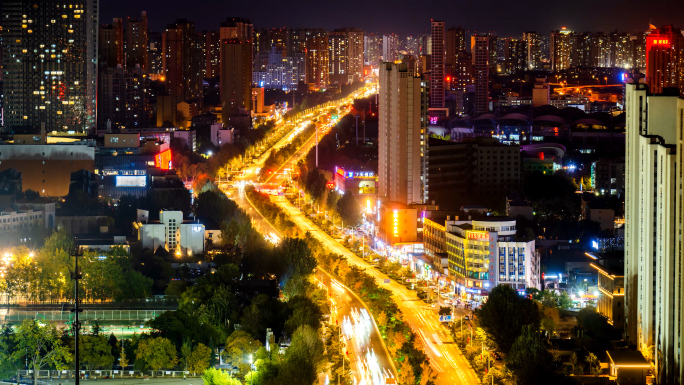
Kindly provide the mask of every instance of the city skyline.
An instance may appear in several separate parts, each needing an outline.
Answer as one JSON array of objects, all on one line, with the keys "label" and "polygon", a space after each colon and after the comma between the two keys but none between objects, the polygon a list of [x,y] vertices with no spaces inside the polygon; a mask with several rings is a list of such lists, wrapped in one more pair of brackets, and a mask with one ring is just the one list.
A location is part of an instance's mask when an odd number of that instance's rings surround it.
[{"label": "city skyline", "polygon": [[[470,33],[496,31],[499,36],[517,36],[528,30],[536,30],[543,34],[548,31],[559,29],[564,26],[573,31],[615,31],[631,32],[647,31],[649,22],[656,25],[679,24],[684,18],[684,4],[674,0],[651,2],[640,0],[626,0],[616,7],[614,3],[579,0],[571,5],[535,0],[528,1],[524,4],[507,2],[485,1],[466,3],[449,3],[434,1],[423,3],[421,7],[401,7],[402,2],[370,1],[359,3],[338,1],[321,3],[308,0],[288,4],[284,9],[277,1],[265,0],[258,3],[223,3],[211,0],[202,2],[202,6],[191,7],[180,12],[183,4],[178,0],[145,0],[141,1],[126,0],[101,3],[100,23],[106,23],[114,17],[135,16],[145,9],[150,13],[150,27],[152,31],[160,31],[178,18],[185,18],[196,23],[198,30],[216,29],[227,16],[238,16],[251,19],[255,27],[325,28],[331,30],[336,28],[355,27],[376,34],[395,33],[401,35],[430,34],[430,24],[425,21],[432,19],[444,20],[446,28],[460,25]],[[391,14],[378,21],[378,14]],[[364,9],[360,9],[355,5],[363,5]],[[213,11],[206,14],[207,8]]]}]

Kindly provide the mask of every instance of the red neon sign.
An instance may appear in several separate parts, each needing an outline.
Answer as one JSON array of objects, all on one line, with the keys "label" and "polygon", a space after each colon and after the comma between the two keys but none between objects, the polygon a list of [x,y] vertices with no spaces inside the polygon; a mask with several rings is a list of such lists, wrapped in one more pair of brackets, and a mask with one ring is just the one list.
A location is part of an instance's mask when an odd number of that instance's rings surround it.
[{"label": "red neon sign", "polygon": [[155,167],[156,167],[163,170],[168,170],[172,169],[172,156],[170,148],[169,150],[164,151],[155,155],[154,161],[155,163]]},{"label": "red neon sign", "polygon": [[485,241],[489,240],[489,233],[487,232],[468,232],[468,237],[466,237],[470,240],[485,240]]}]

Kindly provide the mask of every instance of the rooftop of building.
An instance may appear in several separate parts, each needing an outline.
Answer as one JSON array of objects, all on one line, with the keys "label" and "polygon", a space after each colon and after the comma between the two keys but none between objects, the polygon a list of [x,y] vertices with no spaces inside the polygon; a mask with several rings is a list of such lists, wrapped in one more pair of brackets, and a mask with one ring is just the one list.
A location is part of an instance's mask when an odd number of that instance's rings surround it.
[{"label": "rooftop of building", "polygon": [[638,367],[643,368],[650,368],[650,365],[639,351],[633,350],[611,350],[606,352],[609,359],[613,365],[620,366],[628,366],[634,368]]},{"label": "rooftop of building", "polygon": [[386,202],[382,202],[382,205],[390,209],[412,209],[412,207],[406,204],[400,202],[392,201],[384,201]]}]

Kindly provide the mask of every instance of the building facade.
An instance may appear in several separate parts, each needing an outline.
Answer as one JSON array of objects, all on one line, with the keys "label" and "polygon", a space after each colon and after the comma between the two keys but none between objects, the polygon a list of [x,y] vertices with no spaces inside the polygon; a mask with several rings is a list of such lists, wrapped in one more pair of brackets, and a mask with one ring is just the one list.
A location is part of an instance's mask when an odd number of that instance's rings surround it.
[{"label": "building facade", "polygon": [[490,42],[490,36],[480,35],[474,35],[472,38],[471,51],[473,63],[473,70],[475,89],[475,101],[474,110],[475,114],[482,114],[489,111],[489,90]]},{"label": "building facade", "polygon": [[427,83],[423,78],[415,76],[406,63],[391,63],[385,62],[380,70],[378,145],[379,149],[378,172],[378,199],[408,204],[425,202],[428,193],[427,180],[427,100],[428,94]]},{"label": "building facade", "polygon": [[625,294],[624,279],[624,275],[611,272],[605,267],[597,265],[593,263],[591,265],[598,273],[598,282],[597,286],[599,291],[597,303],[597,312],[605,317],[612,326],[617,329],[622,329],[624,325]]},{"label": "building facade", "polygon": [[684,92],[684,35],[682,35],[682,31],[671,26],[664,26],[659,29],[651,30],[646,37],[646,82],[650,87],[651,93],[661,93],[665,87],[675,87],[679,89],[680,93]]},{"label": "building facade", "polygon": [[182,211],[161,211],[159,215],[159,222],[150,223],[139,221],[134,224],[134,226],[138,232],[138,239],[142,244],[143,248],[147,248],[155,250],[160,246],[177,255],[191,255],[204,252],[205,229],[203,224],[189,221],[184,221]]},{"label": "building facade", "polygon": [[444,66],[445,58],[444,48],[445,30],[444,22],[433,20],[431,22],[431,34],[432,50],[430,70],[430,108],[444,108],[445,102],[445,89],[444,85],[445,79],[445,70]]},{"label": "building facade", "polygon": [[492,288],[500,284],[506,284],[517,290],[523,290],[528,287],[540,288],[539,257],[535,250],[535,241],[522,241],[516,240],[516,221],[506,217],[491,217],[484,220],[460,221],[447,225],[445,236],[445,247],[449,261],[449,274],[455,285],[456,291],[461,297],[479,300],[487,295]]},{"label": "building facade", "polygon": [[250,42],[238,38],[222,39],[221,46],[221,102],[222,106],[223,122],[229,122],[229,117],[237,115],[242,110],[247,110],[251,109],[252,90],[251,91],[252,77],[252,50]]},{"label": "building facade", "polygon": [[684,200],[681,187],[683,182],[682,171],[684,164],[684,99],[677,95],[649,94],[646,84],[626,84],[626,148],[625,185],[626,189],[625,210],[625,295],[626,312],[625,325],[627,339],[634,344],[655,367],[656,381],[661,384],[681,383],[684,378],[682,360],[682,293],[683,281],[682,232]]},{"label": "building facade", "polygon": [[26,0],[5,0],[2,5],[3,23],[2,61],[4,88],[4,123],[6,127],[40,127],[44,125],[48,131],[70,131],[82,133],[96,124],[96,110],[98,27],[98,0],[76,0],[68,3],[57,0],[30,1]]}]

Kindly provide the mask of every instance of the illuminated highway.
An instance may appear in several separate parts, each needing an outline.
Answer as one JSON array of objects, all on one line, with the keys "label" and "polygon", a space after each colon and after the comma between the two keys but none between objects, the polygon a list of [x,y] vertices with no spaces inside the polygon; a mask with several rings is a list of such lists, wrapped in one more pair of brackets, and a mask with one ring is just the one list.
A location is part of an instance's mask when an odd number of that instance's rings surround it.
[{"label": "illuminated highway", "polygon": [[479,379],[446,330],[441,324],[433,308],[427,305],[417,297],[416,293],[393,280],[385,283],[389,277],[379,271],[347,249],[327,234],[316,227],[304,214],[282,197],[273,197],[273,201],[286,211],[298,227],[309,232],[329,250],[346,257],[349,263],[357,266],[373,277],[380,286],[391,291],[397,304],[404,314],[404,319],[419,337],[425,346],[425,353],[429,356],[432,367],[437,373],[437,384],[474,384],[479,383]]},{"label": "illuminated highway", "polygon": [[[479,379],[446,330],[439,321],[436,311],[418,298],[415,292],[392,280],[386,283],[385,279],[389,278],[358,257],[316,226],[300,211],[283,197],[273,197],[272,200],[291,216],[292,221],[301,229],[309,232],[329,250],[346,257],[350,263],[356,265],[373,277],[380,286],[391,291],[406,321],[422,341],[431,364],[437,375],[437,384],[478,384]],[[373,341],[374,333],[371,329],[370,345],[372,349],[369,356],[366,343],[355,342],[348,346],[355,348],[350,354],[355,357],[352,372],[357,382],[375,378],[373,373],[379,373],[372,363],[376,356],[381,371],[390,370],[387,364],[389,356],[381,351]],[[268,238],[272,238],[272,234],[278,234],[274,227],[264,219],[245,197],[241,188],[226,192],[251,216],[256,228]],[[292,169],[316,142],[313,136],[287,161],[282,164],[278,170],[267,179],[275,178],[275,182],[282,183],[288,176],[281,170]],[[352,294],[347,294],[343,301],[337,303],[339,311],[338,319],[348,319],[350,323],[356,325],[361,316],[360,305],[353,305]],[[253,164],[248,166],[244,175],[239,180],[239,184],[256,183],[258,170],[266,159],[268,151]],[[327,112],[327,108],[321,109],[299,124],[306,124]],[[281,147],[293,139],[293,135],[287,135],[276,144]],[[345,291],[338,292],[334,284],[329,286],[335,295],[344,295]],[[463,309],[457,309],[457,313],[463,314]],[[347,100],[345,104],[349,104],[352,100]]]}]

